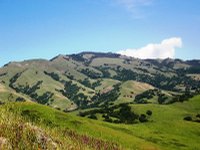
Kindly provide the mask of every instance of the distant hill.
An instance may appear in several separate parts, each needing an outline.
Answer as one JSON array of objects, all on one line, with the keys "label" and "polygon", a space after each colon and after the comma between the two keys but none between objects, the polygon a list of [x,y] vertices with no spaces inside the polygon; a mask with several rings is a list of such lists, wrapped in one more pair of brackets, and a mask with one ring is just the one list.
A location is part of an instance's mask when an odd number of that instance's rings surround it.
[{"label": "distant hill", "polygon": [[[153,103],[166,104],[176,102],[180,100],[180,96],[185,96],[184,94],[188,92],[193,94],[198,92],[200,88],[200,60],[195,60],[185,61],[178,59],[166,59],[162,60],[158,59],[149,59],[143,60],[112,53],[81,52],[83,53],[68,55],[59,55],[49,60],[38,59],[34,60],[26,60],[22,62],[10,62],[0,69],[0,91],[1,95],[0,100],[3,103],[7,101],[31,101],[50,106],[57,109],[65,111],[69,111],[88,108],[99,107],[105,104],[113,103],[117,104],[130,102],[135,103]],[[143,96],[142,100],[135,101],[135,97],[137,97],[146,91],[155,89],[159,89],[159,93],[153,95],[153,101]],[[114,100],[110,98],[114,92],[116,96]],[[100,100],[102,96],[104,99]]]}]

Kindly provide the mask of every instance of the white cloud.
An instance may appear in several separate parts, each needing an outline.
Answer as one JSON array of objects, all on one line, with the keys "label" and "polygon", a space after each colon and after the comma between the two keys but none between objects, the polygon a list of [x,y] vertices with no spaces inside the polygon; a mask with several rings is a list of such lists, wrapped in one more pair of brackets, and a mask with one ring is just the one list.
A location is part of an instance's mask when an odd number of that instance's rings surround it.
[{"label": "white cloud", "polygon": [[149,58],[154,59],[158,58],[162,59],[169,58],[174,58],[175,56],[175,52],[176,48],[181,48],[182,46],[182,39],[178,37],[174,37],[172,38],[166,39],[161,42],[162,43],[156,44],[152,43],[147,45],[147,46],[141,48],[135,49],[130,49],[122,50],[116,53],[118,53],[122,55],[131,56],[137,58],[145,59]]}]

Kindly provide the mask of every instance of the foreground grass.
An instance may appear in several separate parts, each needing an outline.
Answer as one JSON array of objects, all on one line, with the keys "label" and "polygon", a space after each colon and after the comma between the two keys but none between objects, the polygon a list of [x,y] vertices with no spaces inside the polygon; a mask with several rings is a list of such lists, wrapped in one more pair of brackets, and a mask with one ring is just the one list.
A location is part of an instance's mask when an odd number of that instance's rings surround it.
[{"label": "foreground grass", "polygon": [[[55,150],[59,149],[74,150],[100,149],[114,149],[118,150],[120,148],[117,144],[85,135],[76,133],[77,132],[73,131],[66,127],[61,127],[56,124],[50,119],[52,114],[57,112],[52,109],[45,110],[46,107],[31,103],[10,103],[0,107],[0,149],[11,150],[15,149],[18,150],[26,149],[27,150],[35,150],[44,149]],[[33,107],[36,106],[40,111],[35,111],[32,109],[28,109],[24,110],[23,107],[28,108],[27,106]],[[49,115],[46,119],[45,116],[47,111],[49,112]],[[45,114],[41,114],[40,110],[44,110]],[[60,113],[57,111],[58,115]]]},{"label": "foreground grass", "polygon": [[[178,149],[185,150],[194,150],[199,149],[200,145],[199,143],[200,139],[200,123],[183,121],[183,119],[186,115],[190,115],[194,116],[198,113],[200,113],[200,96],[197,96],[186,102],[182,103],[177,103],[170,105],[157,105],[157,104],[141,105],[131,104],[133,110],[138,113],[143,113],[147,110],[151,110],[154,112],[149,123],[140,123],[131,125],[119,124],[114,124],[78,117],[73,114],[68,114],[52,109],[48,107],[32,103],[14,103],[1,106],[0,133],[0,137],[5,138],[1,141],[8,141],[8,146],[13,145],[19,149],[33,149],[42,148],[42,146],[48,147],[50,150],[53,146],[57,146],[60,149],[128,149],[135,150],[133,149],[150,150],[174,150]],[[42,137],[49,140],[42,140],[37,137]],[[19,147],[27,144],[27,147]],[[21,138],[18,138],[19,134]],[[15,133],[14,135],[10,133]]]}]

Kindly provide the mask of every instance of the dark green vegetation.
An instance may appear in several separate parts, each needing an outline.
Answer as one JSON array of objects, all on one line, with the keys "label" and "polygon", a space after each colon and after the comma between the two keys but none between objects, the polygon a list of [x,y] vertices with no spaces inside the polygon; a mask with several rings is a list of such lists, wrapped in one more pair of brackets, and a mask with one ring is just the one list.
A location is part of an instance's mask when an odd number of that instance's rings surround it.
[{"label": "dark green vegetation", "polygon": [[[8,107],[7,102],[14,102],[17,112],[9,111],[8,114],[17,115],[24,123],[31,122],[54,135],[53,130],[60,130],[59,135],[55,135],[60,139],[74,137],[74,139],[67,139],[72,142],[79,141],[78,145],[87,149],[99,149],[93,145],[100,145],[104,150],[106,144],[113,148],[121,146],[126,149],[194,149],[198,147],[199,133],[199,120],[200,108],[199,104],[200,84],[200,60],[184,61],[178,59],[152,60],[142,60],[110,53],[95,53],[87,52],[82,53],[64,56],[60,55],[50,60],[29,60],[21,62],[10,62],[0,69],[0,104],[5,104],[1,108]],[[52,127],[52,131],[47,130]],[[25,129],[30,127],[23,126]],[[47,106],[52,107],[53,109],[46,107]],[[5,137],[7,133],[1,136]],[[36,144],[35,147],[41,147]],[[90,145],[88,147],[83,145]]]},{"label": "dark green vegetation", "polygon": [[142,114],[140,115],[134,112],[128,104],[123,103],[118,105],[107,107],[109,106],[105,106],[101,108],[97,109],[89,110],[90,111],[79,112],[79,116],[84,117],[89,116],[87,117],[93,119],[97,120],[98,119],[96,115],[99,114],[101,114],[104,121],[112,123],[120,123],[129,124],[138,123],[138,121],[143,122],[147,122],[151,115],[152,115],[152,111],[147,109],[146,114]]}]

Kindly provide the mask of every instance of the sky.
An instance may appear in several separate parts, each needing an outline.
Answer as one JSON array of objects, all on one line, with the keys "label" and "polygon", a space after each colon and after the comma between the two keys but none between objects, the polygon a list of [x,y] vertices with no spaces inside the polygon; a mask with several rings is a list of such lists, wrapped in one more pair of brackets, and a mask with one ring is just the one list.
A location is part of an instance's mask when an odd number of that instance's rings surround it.
[{"label": "sky", "polygon": [[200,59],[200,0],[110,0],[0,0],[0,66],[12,61],[21,61],[27,59],[40,58],[49,59],[59,54],[70,54],[84,51],[105,52],[112,52],[140,58],[167,58],[196,59]]}]

